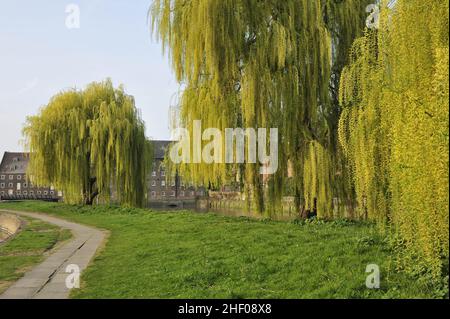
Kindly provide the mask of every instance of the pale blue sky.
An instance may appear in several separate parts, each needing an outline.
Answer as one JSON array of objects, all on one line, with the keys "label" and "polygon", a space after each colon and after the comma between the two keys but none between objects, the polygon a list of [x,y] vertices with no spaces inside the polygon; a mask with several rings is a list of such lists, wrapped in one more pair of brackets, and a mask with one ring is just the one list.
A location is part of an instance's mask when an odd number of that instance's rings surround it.
[{"label": "pale blue sky", "polygon": [[[167,58],[162,56],[161,45],[151,40],[147,17],[147,13],[151,0],[15,0],[0,0],[0,152],[23,150],[18,141],[22,138],[21,130],[27,115],[36,114],[39,108],[47,103],[51,96],[63,89],[74,87],[81,88],[91,81],[100,81],[110,76],[116,86],[123,82],[127,92],[135,97],[147,126],[147,136],[157,139],[169,139],[168,118],[169,106],[179,87],[175,80]],[[72,3],[80,7],[80,29],[70,29],[66,28],[66,6]]]}]

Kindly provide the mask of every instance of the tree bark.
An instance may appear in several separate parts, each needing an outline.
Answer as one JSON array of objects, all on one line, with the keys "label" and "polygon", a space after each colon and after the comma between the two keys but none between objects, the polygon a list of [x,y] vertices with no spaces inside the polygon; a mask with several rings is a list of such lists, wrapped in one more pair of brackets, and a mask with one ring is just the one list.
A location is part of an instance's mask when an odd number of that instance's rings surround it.
[{"label": "tree bark", "polygon": [[97,180],[94,176],[93,178],[90,178],[89,185],[89,186],[84,195],[84,203],[89,206],[93,205],[95,198],[99,195],[99,191],[97,187],[94,187]]}]

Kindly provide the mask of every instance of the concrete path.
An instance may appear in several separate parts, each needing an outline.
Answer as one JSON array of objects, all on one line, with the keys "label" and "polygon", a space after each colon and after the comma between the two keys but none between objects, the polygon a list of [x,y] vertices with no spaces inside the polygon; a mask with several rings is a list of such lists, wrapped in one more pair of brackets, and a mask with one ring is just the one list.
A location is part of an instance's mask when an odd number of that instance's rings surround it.
[{"label": "concrete path", "polygon": [[5,212],[38,219],[48,223],[56,225],[62,228],[71,230],[73,236],[71,240],[63,245],[50,255],[47,259],[27,273],[4,292],[0,297],[0,299],[67,299],[71,290],[66,287],[66,278],[71,274],[66,272],[67,265],[77,265],[81,273],[87,266],[106,237],[106,233],[97,229],[43,214],[0,210],[0,212]]}]

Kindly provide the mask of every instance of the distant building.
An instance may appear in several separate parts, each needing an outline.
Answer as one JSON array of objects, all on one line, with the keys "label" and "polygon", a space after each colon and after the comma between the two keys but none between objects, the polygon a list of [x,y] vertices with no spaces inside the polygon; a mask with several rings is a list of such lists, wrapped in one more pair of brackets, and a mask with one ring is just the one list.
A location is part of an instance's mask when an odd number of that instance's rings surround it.
[{"label": "distant building", "polygon": [[0,165],[0,199],[5,200],[27,200],[32,199],[56,201],[62,198],[62,194],[50,186],[46,187],[37,187],[31,183],[26,173],[29,160],[29,153],[19,153],[5,152]]},{"label": "distant building", "polygon": [[148,178],[148,200],[150,204],[157,202],[173,201],[194,200],[195,198],[205,196],[206,192],[204,188],[196,188],[183,180],[182,177],[177,174],[169,179],[166,175],[166,171],[164,165],[164,160],[167,150],[170,145],[171,141],[153,141],[153,147],[154,157],[153,166]]},{"label": "distant building", "polygon": [[[57,191],[52,187],[35,187],[29,180],[26,174],[29,158],[29,153],[17,153],[5,152],[0,167],[0,199],[7,200],[30,200],[34,199],[41,200],[61,200],[63,194]],[[171,178],[167,178],[164,166],[164,160],[166,153],[171,141],[153,141],[154,153],[153,167],[147,178],[148,193],[147,196],[149,204],[179,201],[185,201],[194,200],[198,197],[202,197],[206,195],[206,190],[203,188],[197,188],[183,181],[182,177],[177,174]]]}]

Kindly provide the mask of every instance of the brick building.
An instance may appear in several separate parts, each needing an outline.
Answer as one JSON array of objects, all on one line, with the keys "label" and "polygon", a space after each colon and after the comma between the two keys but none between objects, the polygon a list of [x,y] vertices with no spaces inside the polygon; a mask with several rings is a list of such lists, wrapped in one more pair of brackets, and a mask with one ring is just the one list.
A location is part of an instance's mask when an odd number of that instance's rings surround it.
[{"label": "brick building", "polygon": [[0,199],[11,200],[33,199],[57,201],[62,198],[62,193],[57,191],[52,187],[37,187],[30,182],[26,174],[26,172],[29,160],[29,153],[19,153],[5,152],[0,165]]},{"label": "brick building", "polygon": [[166,172],[164,168],[164,160],[166,152],[171,142],[172,141],[153,141],[153,146],[154,156],[153,167],[148,178],[148,197],[149,203],[165,201],[174,201],[193,200],[197,197],[201,197],[206,195],[206,192],[204,188],[196,188],[184,181],[181,176],[177,175],[170,179],[167,179]]},{"label": "brick building", "polygon": [[[0,198],[6,200],[36,199],[49,200],[61,200],[63,194],[50,187],[37,188],[27,179],[26,172],[29,160],[29,153],[17,153],[5,152],[0,167]],[[148,188],[148,192],[147,196],[149,204],[160,202],[183,201],[193,200],[206,195],[205,189],[201,188],[196,188],[189,184],[184,182],[178,175],[171,179],[167,179],[163,164],[166,151],[172,141],[153,141],[154,151],[154,158],[152,170],[147,178]]]}]

